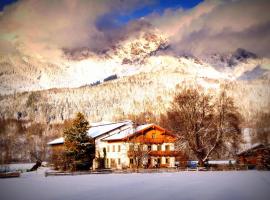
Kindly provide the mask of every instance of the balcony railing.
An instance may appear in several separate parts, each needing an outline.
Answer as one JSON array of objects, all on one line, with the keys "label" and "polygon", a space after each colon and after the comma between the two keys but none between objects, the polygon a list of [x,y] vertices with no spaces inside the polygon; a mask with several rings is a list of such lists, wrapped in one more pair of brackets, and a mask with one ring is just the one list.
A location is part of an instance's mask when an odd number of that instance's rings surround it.
[{"label": "balcony railing", "polygon": [[142,139],[141,139],[140,143],[149,144],[159,144],[166,143],[170,143],[173,142],[167,139],[163,139],[153,138],[144,138]]},{"label": "balcony railing", "polygon": [[169,156],[173,157],[181,155],[181,152],[177,151],[168,150],[162,151],[158,151],[158,150],[156,151],[150,151],[149,154],[151,156],[160,157],[164,156],[164,157],[168,156],[171,157]]},{"label": "balcony railing", "polygon": [[141,151],[131,150],[133,151],[128,151],[128,155],[129,157],[136,156],[140,156],[147,155],[155,157],[173,157],[180,156],[183,154],[179,151],[169,151],[171,150],[160,151],[156,150],[152,151]]}]

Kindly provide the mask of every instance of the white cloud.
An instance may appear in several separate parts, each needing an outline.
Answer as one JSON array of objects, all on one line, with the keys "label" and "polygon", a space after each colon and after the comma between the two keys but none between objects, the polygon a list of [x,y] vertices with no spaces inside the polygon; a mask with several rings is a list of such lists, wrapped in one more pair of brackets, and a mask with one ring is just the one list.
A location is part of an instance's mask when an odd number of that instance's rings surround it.
[{"label": "white cloud", "polygon": [[113,1],[105,0],[101,1],[87,0],[48,0],[44,1],[36,0],[22,0],[6,7],[0,16],[0,52],[6,53],[18,50],[24,53],[31,54],[35,54],[36,53],[50,57],[61,54],[61,48],[70,48],[87,47],[93,50],[106,45],[108,39],[105,33],[99,30],[96,25],[97,19],[103,15],[114,10],[121,9],[127,12],[131,9],[139,4],[139,0],[125,1],[121,0]]},{"label": "white cloud", "polygon": [[223,1],[206,1],[200,4],[196,7],[190,10],[182,10],[184,9],[172,10],[168,9],[161,15],[156,13],[149,16],[146,20],[150,22],[161,30],[169,35],[173,50],[177,53],[190,53],[196,55],[207,53],[213,53],[233,51],[239,47],[248,49],[264,56],[270,56],[270,33],[270,2],[267,0],[260,0],[256,1],[252,0],[225,0]]},{"label": "white cloud", "polygon": [[101,29],[97,25],[97,21],[102,17],[109,13],[127,13],[137,8],[146,4],[151,4],[152,0],[147,1],[133,0],[128,1],[122,0],[111,1],[107,0],[98,1],[90,0],[59,0],[55,1],[51,0],[42,1],[38,0],[22,0],[6,7],[0,15],[0,53],[7,53],[19,51],[28,54],[33,55],[38,54],[51,59],[58,58],[62,53],[62,48],[74,49],[83,47],[87,47],[92,50],[100,50],[108,48],[108,46],[127,36],[131,35],[135,32],[144,28],[147,30],[150,25],[156,27],[169,36],[173,52],[178,54],[187,53],[198,55],[205,53],[234,51],[237,47],[245,48],[258,54],[264,56],[270,56],[270,51],[269,47],[270,41],[270,4],[268,0],[225,0],[221,1],[213,0],[208,0],[189,10],[179,9],[175,10],[167,9],[163,14],[153,13],[141,20],[135,20],[129,23],[125,26],[117,29],[109,28]]}]

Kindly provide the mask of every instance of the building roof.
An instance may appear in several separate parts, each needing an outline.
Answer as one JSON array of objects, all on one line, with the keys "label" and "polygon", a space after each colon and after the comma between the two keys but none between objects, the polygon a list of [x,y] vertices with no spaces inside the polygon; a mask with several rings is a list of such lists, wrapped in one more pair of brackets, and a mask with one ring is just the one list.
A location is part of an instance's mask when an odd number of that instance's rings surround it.
[{"label": "building roof", "polygon": [[142,131],[149,128],[153,126],[155,124],[145,124],[143,125],[137,126],[135,130],[135,133],[138,132]]},{"label": "building roof", "polygon": [[130,121],[126,121],[117,123],[104,124],[100,125],[91,127],[88,132],[88,135],[93,138],[96,138],[104,134],[121,127],[130,123],[132,122]]},{"label": "building roof", "polygon": [[103,139],[101,139],[105,141],[114,140],[121,140],[125,138],[134,134],[135,132],[135,131],[133,127],[128,127],[128,128],[121,131],[110,136],[106,137]]},{"label": "building roof", "polygon": [[154,126],[155,127],[162,130],[166,130],[156,125],[151,123],[152,124],[146,124],[138,126],[134,129],[135,128],[130,127],[127,129],[121,131],[115,134],[110,136],[103,139],[105,141],[117,140],[121,140],[126,138],[130,136],[143,131]]},{"label": "building roof", "polygon": [[237,156],[244,155],[245,154],[261,148],[270,148],[270,145],[265,145],[260,143],[256,143],[254,144],[249,148],[242,151],[236,154],[239,155]]},{"label": "building roof", "polygon": [[[107,133],[117,129],[133,122],[129,120],[125,121],[116,123],[111,123],[101,124],[103,123],[97,124],[97,123],[88,130],[88,136],[89,136],[95,139],[96,138],[101,136]],[[46,144],[50,145],[63,144],[64,142],[64,138],[62,137],[60,137]]]},{"label": "building roof", "polygon": [[137,126],[135,131],[136,133],[139,132],[143,131],[149,128],[154,127],[157,129],[162,130],[160,131],[165,131],[165,129],[155,124],[151,123],[152,124],[146,124],[138,126]]},{"label": "building roof", "polygon": [[64,139],[65,138],[62,137],[58,138],[54,140],[53,140],[50,142],[46,144],[51,145],[63,144],[64,143]]}]

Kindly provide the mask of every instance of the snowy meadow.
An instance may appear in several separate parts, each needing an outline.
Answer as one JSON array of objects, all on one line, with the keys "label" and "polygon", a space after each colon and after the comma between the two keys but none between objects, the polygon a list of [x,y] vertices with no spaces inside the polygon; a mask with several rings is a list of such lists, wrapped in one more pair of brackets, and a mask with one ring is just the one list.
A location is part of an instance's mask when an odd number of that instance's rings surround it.
[{"label": "snowy meadow", "polygon": [[182,199],[223,200],[268,200],[270,197],[270,172],[262,171],[234,171],[220,172],[210,171],[208,172],[186,171],[174,173],[142,173],[120,174],[98,174],[70,176],[53,176],[45,177],[44,173],[46,169],[42,168],[35,172],[23,173],[20,178],[0,179],[0,200],[13,200],[20,199],[25,200],[40,199],[38,200],[59,199],[71,200],[80,199],[102,200],[105,199],[117,200],[126,199],[133,200],[137,199],[144,200],[155,200],[162,199],[177,200]]}]

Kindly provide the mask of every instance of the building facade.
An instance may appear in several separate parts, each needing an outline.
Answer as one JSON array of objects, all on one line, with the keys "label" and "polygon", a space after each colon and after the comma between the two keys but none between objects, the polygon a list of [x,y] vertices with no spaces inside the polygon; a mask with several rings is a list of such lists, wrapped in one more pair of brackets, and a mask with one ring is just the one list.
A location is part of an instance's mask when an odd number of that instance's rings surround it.
[{"label": "building facade", "polygon": [[249,168],[264,169],[269,170],[270,168],[270,145],[258,144],[256,144],[251,147],[237,154],[237,163],[241,165],[245,165],[249,167]]},{"label": "building facade", "polygon": [[138,126],[128,131],[121,133],[116,134],[102,139],[103,144],[103,148],[106,148],[106,167],[111,168],[129,168],[142,167],[146,168],[167,167],[175,167],[175,157],[181,154],[181,152],[175,150],[175,146],[174,145],[177,137],[170,133],[166,130],[154,124],[148,124],[144,125]]},{"label": "building facade", "polygon": [[[96,158],[93,163],[93,169],[101,168],[102,167],[115,169],[136,168],[140,168],[175,167],[175,162],[176,158],[185,158],[181,152],[176,150],[175,147],[176,136],[172,133],[157,125],[153,124],[148,124],[137,126],[131,121],[123,121],[125,122],[102,124],[97,126],[93,126],[89,129],[88,134],[91,137],[95,139]],[[64,139],[59,138],[47,144],[53,147],[58,147],[64,144]]]}]

